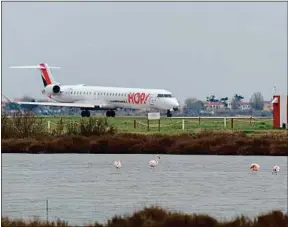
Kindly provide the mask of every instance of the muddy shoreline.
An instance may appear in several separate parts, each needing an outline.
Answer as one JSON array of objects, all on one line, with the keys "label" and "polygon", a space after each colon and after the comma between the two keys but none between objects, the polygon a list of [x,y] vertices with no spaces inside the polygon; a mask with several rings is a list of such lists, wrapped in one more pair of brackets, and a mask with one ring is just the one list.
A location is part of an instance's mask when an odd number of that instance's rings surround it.
[{"label": "muddy shoreline", "polygon": [[12,138],[2,139],[2,153],[71,153],[114,154],[161,154],[206,155],[257,155],[280,156],[288,156],[288,136],[284,134],[265,135],[256,137],[247,135],[239,132],[203,132],[205,133],[174,135],[150,135],[122,133],[118,133],[114,135],[88,136],[46,136],[30,137],[22,139]]}]

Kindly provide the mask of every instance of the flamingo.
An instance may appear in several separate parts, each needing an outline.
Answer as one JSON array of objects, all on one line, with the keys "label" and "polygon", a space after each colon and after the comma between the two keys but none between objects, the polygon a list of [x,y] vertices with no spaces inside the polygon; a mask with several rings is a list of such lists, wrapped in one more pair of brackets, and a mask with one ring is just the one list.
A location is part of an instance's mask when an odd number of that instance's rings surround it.
[{"label": "flamingo", "polygon": [[159,160],[160,160],[160,156],[158,155],[156,155],[156,158],[154,160],[150,160],[149,162],[149,166],[153,168],[157,166],[159,163],[158,159]]},{"label": "flamingo", "polygon": [[118,161],[114,161],[114,166],[118,169],[122,168],[121,167],[121,163],[119,159]]},{"label": "flamingo", "polygon": [[261,168],[260,167],[257,163],[253,163],[250,165],[250,169],[253,171],[257,171]]},{"label": "flamingo", "polygon": [[272,174],[276,173],[275,174],[277,175],[277,172],[281,171],[280,170],[280,166],[276,165],[274,167],[273,165]]}]

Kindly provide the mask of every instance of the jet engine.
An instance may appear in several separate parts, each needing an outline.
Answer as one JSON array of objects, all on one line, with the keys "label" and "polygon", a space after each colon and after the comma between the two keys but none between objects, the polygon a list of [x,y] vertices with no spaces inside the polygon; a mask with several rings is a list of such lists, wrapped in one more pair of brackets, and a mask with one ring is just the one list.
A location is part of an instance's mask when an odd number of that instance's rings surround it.
[{"label": "jet engine", "polygon": [[61,89],[60,90],[60,86],[56,84],[57,85],[53,84],[49,84],[51,85],[46,86],[44,90],[45,93],[48,94],[54,95],[59,94]]}]

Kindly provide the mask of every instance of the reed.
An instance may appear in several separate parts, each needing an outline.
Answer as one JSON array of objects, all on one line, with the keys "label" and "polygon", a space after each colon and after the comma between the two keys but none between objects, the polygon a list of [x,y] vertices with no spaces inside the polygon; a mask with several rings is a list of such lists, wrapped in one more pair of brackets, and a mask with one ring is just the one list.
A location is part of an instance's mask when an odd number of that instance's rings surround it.
[{"label": "reed", "polygon": [[[156,206],[152,206],[143,209],[132,214],[123,216],[116,215],[103,224],[97,222],[81,226],[94,227],[165,227],[204,227],[274,227],[288,227],[288,215],[276,210],[261,214],[254,218],[250,218],[243,216],[238,216],[230,220],[219,220],[206,214],[186,214],[182,212],[172,212]],[[2,217],[1,221],[2,227],[32,227],[36,226],[41,227],[66,227],[73,226],[68,224],[68,222],[60,220],[46,222],[38,219],[31,220],[11,219],[7,217]]]},{"label": "reed", "polygon": [[169,135],[156,134],[148,135],[129,133],[122,133],[86,136],[73,135],[51,136],[44,136],[21,138],[14,138],[2,139],[2,153],[82,153],[109,154],[113,153],[122,154],[182,154],[188,155],[190,154],[213,155],[259,155],[288,156],[288,135],[276,135],[252,137],[240,132],[217,132],[203,131],[203,132],[191,134]]}]

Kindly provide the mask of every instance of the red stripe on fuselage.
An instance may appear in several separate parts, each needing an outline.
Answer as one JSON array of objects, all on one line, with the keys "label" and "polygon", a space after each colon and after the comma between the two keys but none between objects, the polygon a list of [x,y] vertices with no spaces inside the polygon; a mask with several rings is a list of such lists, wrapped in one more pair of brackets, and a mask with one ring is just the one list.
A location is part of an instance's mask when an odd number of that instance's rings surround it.
[{"label": "red stripe on fuselage", "polygon": [[44,63],[42,63],[38,64],[42,67],[44,67],[40,69],[42,73],[42,75],[44,78],[47,84],[48,85],[52,84],[51,80],[49,76],[49,74],[46,67]]}]

